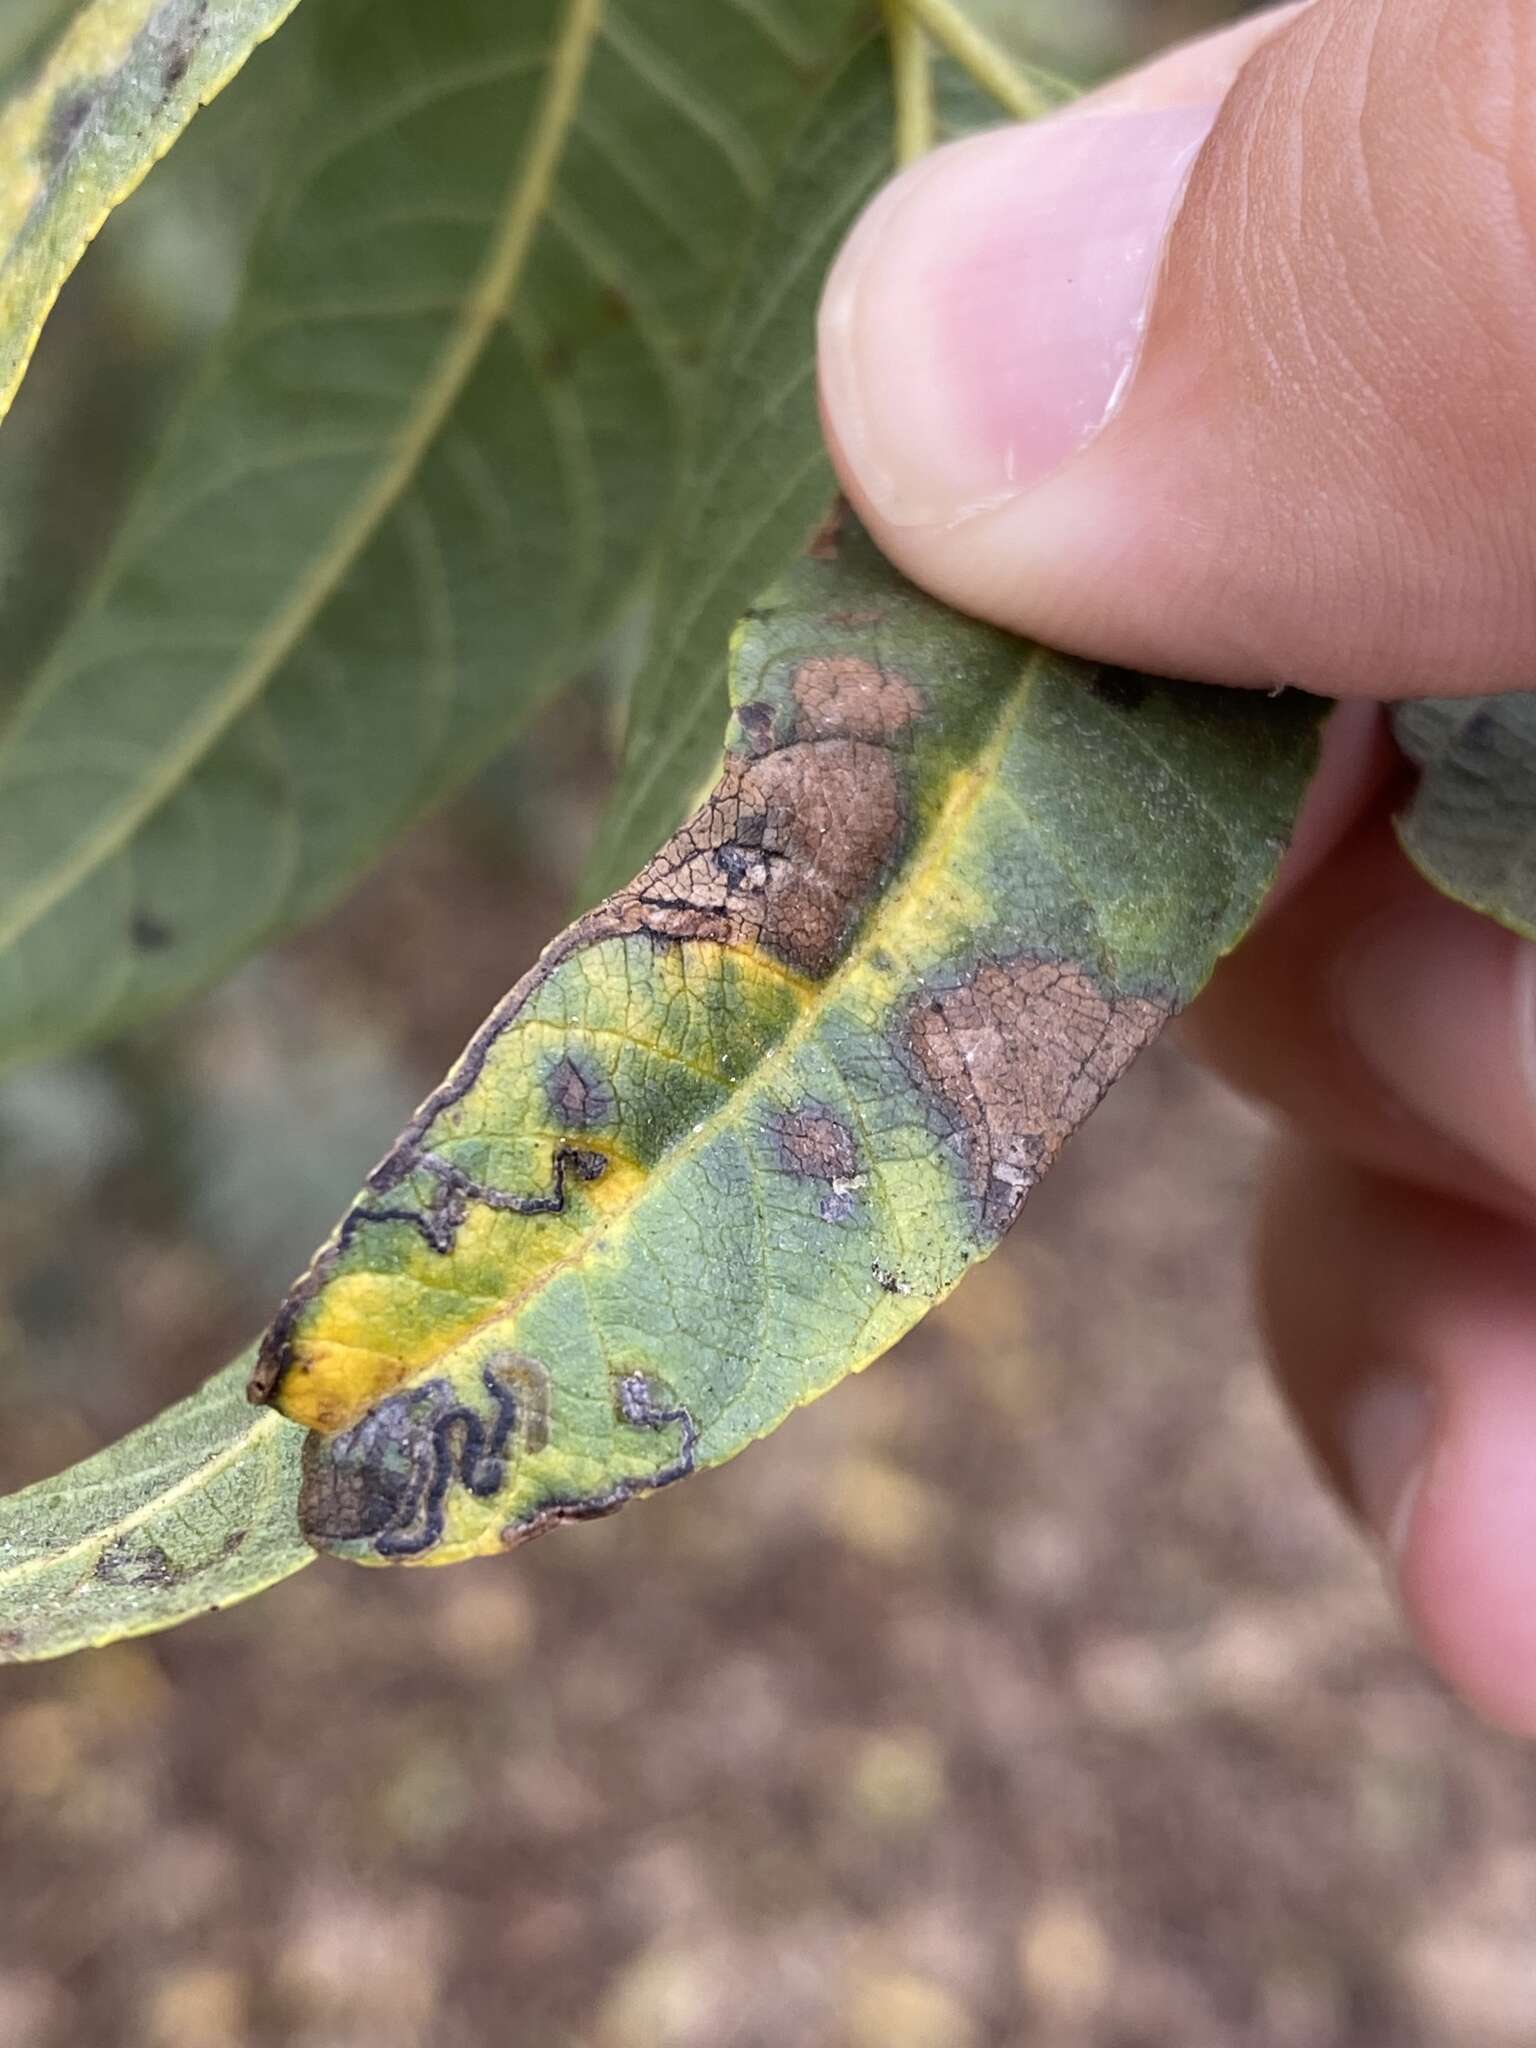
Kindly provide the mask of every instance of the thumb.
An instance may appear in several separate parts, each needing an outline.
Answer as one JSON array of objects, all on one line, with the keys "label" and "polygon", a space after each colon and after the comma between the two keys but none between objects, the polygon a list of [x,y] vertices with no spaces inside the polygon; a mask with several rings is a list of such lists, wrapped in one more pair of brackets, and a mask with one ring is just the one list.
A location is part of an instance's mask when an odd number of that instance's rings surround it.
[{"label": "thumb", "polygon": [[821,318],[823,412],[841,477],[878,541],[908,574],[957,606],[1098,659],[1202,678],[1384,696],[1532,687],[1536,659],[1536,11],[1522,0],[1319,0],[1279,21],[1225,90],[1220,52],[1252,49],[1256,32],[1180,53],[1131,86],[1029,128],[1001,129],[943,149],[887,187],[855,229],[828,282]]}]

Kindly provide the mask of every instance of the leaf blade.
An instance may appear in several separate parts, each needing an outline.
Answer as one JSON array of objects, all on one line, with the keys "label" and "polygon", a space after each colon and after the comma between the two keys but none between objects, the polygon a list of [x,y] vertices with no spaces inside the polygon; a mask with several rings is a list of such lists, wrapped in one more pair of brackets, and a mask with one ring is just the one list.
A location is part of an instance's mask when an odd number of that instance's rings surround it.
[{"label": "leaf blade", "polygon": [[293,1516],[302,1436],[269,1411],[253,1411],[243,1396],[249,1361],[243,1358],[149,1424],[59,1476],[0,1501],[0,1661],[31,1661],[162,1628],[260,1592],[312,1560],[313,1552],[299,1535]]},{"label": "leaf blade", "polygon": [[256,46],[282,26],[298,0],[229,0],[212,12],[204,0],[92,0],[79,11],[35,80],[0,112],[0,419],[8,410],[50,311],[69,274],[114,207],[133,191],[202,105],[222,91]]},{"label": "leaf blade", "polygon": [[723,782],[635,883],[570,928],[504,1002],[374,1175],[267,1335],[252,1387],[314,1430],[300,1518],[314,1543],[366,1561],[455,1561],[612,1507],[729,1457],[888,1346],[993,1246],[1078,1120],[1243,931],[1274,869],[1311,763],[1318,706],[1124,677],[1014,642],[917,595],[853,532],[830,560],[808,560],[747,617],[733,656],[735,713]]},{"label": "leaf blade", "polygon": [[1527,937],[1536,937],[1536,695],[1518,693],[1486,697],[1421,701],[1397,705],[1392,718],[1394,734],[1420,772],[1419,782],[1395,821],[1398,837],[1411,861],[1436,888]]}]

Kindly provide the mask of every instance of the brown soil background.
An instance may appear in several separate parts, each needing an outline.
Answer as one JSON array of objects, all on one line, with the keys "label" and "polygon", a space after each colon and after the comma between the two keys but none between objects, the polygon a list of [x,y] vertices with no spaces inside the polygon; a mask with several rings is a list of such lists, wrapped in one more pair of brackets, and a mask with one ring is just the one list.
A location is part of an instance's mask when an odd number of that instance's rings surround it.
[{"label": "brown soil background", "polygon": [[[724,1470],[503,1560],[446,1572],[364,1572],[326,1561],[252,1604],[162,1637],[0,1676],[0,2048],[1398,2048],[1523,2048],[1536,2040],[1536,1776],[1526,1751],[1483,1730],[1427,1676],[1403,1638],[1373,1563],[1311,1477],[1262,1371],[1244,1292],[1244,1241],[1262,1126],[1169,1050],[1146,1058],[1071,1148],[1005,1248],[894,1355]],[[154,1032],[0,1085],[0,1483],[54,1471],[172,1400],[246,1340],[382,1147],[491,1003],[558,925],[591,823],[603,732],[565,711],[394,857],[342,912]],[[142,264],[110,234],[61,310],[54,352],[17,411],[15,446],[39,477],[84,443],[70,369],[106,322],[144,346],[89,403],[120,432],[87,496],[95,517],[137,457],[120,435],[174,385],[175,349],[144,341]],[[1222,12],[1216,5],[1035,0],[1049,55],[1098,67]],[[48,542],[49,591],[68,592],[81,472],[72,455]]]}]

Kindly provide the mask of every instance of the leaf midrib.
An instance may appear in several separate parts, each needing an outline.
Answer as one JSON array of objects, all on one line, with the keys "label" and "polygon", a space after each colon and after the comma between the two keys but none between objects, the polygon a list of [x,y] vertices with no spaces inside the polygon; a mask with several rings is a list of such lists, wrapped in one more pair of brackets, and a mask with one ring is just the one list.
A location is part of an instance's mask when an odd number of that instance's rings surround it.
[{"label": "leaf midrib", "polygon": [[134,796],[110,814],[51,872],[21,892],[0,919],[0,949],[9,949],[124,845],[258,696],[400,500],[466,384],[519,281],[554,182],[563,147],[576,117],[581,87],[601,21],[605,0],[566,0],[565,16],[525,155],[507,192],[499,229],[481,273],[463,301],[461,318],[422,393],[414,416],[396,438],[393,449],[308,575],[258,638],[251,653]]}]

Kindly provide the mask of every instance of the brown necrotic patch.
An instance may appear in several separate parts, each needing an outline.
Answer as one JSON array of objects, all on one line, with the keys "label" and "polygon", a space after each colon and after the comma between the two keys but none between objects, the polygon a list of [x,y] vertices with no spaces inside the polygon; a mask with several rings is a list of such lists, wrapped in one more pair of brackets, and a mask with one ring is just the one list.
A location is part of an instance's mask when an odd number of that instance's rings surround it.
[{"label": "brown necrotic patch", "polygon": [[609,1126],[615,1117],[615,1098],[607,1080],[591,1060],[567,1053],[551,1064],[544,1077],[544,1087],[553,1117],[564,1129],[583,1130]]},{"label": "brown necrotic patch", "polygon": [[906,753],[924,698],[906,678],[861,655],[811,656],[795,666],[783,705],[757,700],[740,707],[735,718],[740,741],[711,797],[628,886],[574,929],[582,942],[643,927],[659,937],[761,947],[808,976],[821,977],[839,962],[864,909],[905,849],[908,821]]},{"label": "brown necrotic patch", "polygon": [[1171,1004],[1148,996],[1120,994],[1080,964],[1028,953],[1008,961],[986,963],[949,990],[927,993],[906,1013],[904,1050],[927,1094],[936,1101],[963,1148],[967,1182],[987,1234],[999,1235],[1014,1221],[1030,1188],[1046,1173],[1064,1143],[1136,1054],[1152,1041],[1171,1013]]},{"label": "brown necrotic patch", "polygon": [[903,676],[859,656],[812,657],[798,664],[790,686],[797,709],[797,730],[800,738],[852,738],[890,745],[921,713],[924,701],[916,687]]},{"label": "brown necrotic patch", "polygon": [[592,915],[592,937],[644,928],[661,937],[764,948],[800,973],[820,978],[838,964],[860,916],[905,846],[907,807],[902,767],[887,747],[852,738],[799,739],[753,759],[733,758],[711,798],[656,856],[632,885]]},{"label": "brown necrotic patch", "polygon": [[852,1181],[859,1170],[853,1137],[848,1125],[823,1105],[811,1101],[794,1110],[783,1112],[772,1121],[771,1132],[776,1157],[782,1170],[797,1178],[831,1183]]}]

